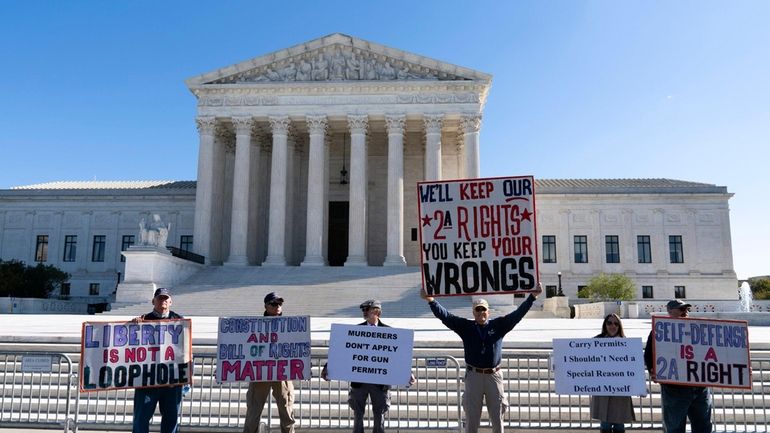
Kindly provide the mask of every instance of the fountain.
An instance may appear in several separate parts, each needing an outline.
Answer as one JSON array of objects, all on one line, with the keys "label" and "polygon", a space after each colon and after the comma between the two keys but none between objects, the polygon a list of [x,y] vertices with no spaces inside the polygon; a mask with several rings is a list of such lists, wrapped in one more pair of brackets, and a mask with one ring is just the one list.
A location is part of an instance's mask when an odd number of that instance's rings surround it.
[{"label": "fountain", "polygon": [[753,294],[750,287],[749,283],[745,280],[740,287],[739,296],[741,311],[746,313],[751,312],[751,308],[753,299]]},{"label": "fountain", "polygon": [[746,320],[750,326],[770,326],[770,313],[752,312],[753,296],[749,283],[745,281],[741,285],[739,291],[739,297],[738,304],[735,311],[730,312],[726,311],[718,312],[695,312],[690,315],[693,317],[715,319]]}]

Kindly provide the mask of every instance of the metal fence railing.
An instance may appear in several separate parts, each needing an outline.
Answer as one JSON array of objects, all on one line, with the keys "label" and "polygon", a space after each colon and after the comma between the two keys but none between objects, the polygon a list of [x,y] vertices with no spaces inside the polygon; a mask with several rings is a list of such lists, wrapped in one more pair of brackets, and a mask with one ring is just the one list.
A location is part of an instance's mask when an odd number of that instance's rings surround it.
[{"label": "metal fence railing", "polygon": [[10,352],[0,351],[0,371],[2,387],[0,391],[0,426],[6,427],[11,426],[61,426],[64,432],[76,428],[71,405],[77,394],[77,379],[71,359],[65,354],[49,352]]},{"label": "metal fence railing", "polygon": [[[129,430],[132,422],[133,390],[78,393],[77,369],[66,354],[47,352],[0,352],[0,427],[57,426],[68,432],[79,428]],[[503,358],[504,386],[509,404],[504,421],[506,427],[516,429],[588,430],[598,428],[598,423],[590,418],[589,397],[557,395],[550,365],[550,352],[526,352],[505,350]],[[412,387],[391,389],[391,407],[386,417],[385,430],[407,430],[462,431],[461,395],[464,363],[448,355],[414,357],[413,372],[419,381]],[[180,422],[185,431],[234,432],[242,430],[246,409],[247,383],[215,383],[216,358],[214,354],[195,354],[193,386],[184,397]],[[752,358],[752,390],[714,389],[714,432],[769,432],[770,408],[770,357],[755,354]],[[297,428],[303,430],[352,429],[352,414],[347,404],[348,383],[319,379],[326,356],[312,355],[312,380],[295,382],[294,405]],[[657,384],[648,381],[649,395],[633,398],[637,420],[627,427],[631,429],[661,429],[660,391]],[[277,410],[271,398],[263,413],[263,421],[268,430],[279,431]],[[487,416],[483,414],[482,425],[488,425]],[[159,413],[153,420],[153,425],[160,422]],[[367,429],[371,428],[371,421],[367,419]]]}]

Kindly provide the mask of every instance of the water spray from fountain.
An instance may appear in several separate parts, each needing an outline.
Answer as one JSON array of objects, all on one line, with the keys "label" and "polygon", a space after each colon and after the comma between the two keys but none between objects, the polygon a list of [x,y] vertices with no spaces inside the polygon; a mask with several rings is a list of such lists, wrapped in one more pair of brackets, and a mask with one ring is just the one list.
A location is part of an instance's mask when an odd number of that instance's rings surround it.
[{"label": "water spray from fountain", "polygon": [[740,306],[740,311],[745,312],[751,312],[751,308],[753,300],[753,295],[750,286],[748,282],[744,281],[741,285],[739,294]]}]

